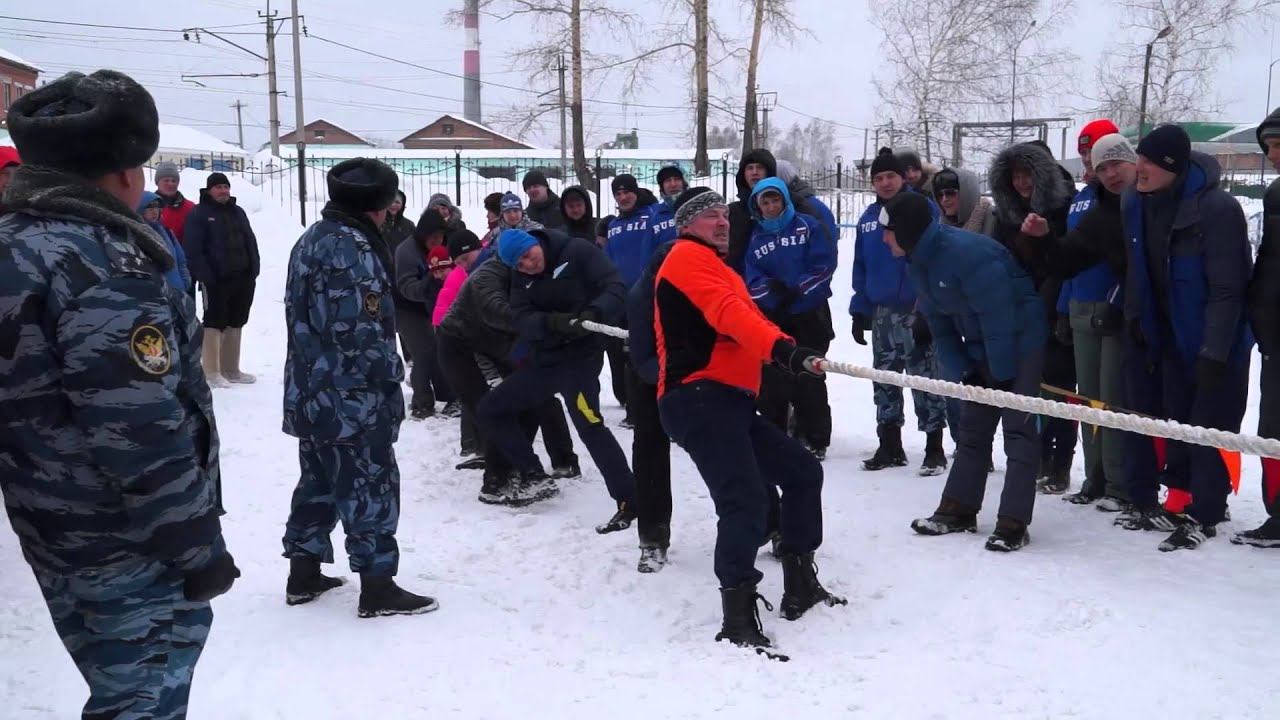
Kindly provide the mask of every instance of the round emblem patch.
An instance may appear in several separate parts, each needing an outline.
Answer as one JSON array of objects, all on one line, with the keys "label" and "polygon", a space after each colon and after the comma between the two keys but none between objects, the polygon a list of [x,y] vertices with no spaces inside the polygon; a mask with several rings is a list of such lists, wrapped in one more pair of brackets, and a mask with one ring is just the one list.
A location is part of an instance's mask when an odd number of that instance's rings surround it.
[{"label": "round emblem patch", "polygon": [[371,291],[364,294],[364,308],[367,314],[372,318],[378,318],[380,314],[381,304],[381,294]]},{"label": "round emblem patch", "polygon": [[134,361],[144,372],[154,375],[164,375],[172,365],[171,352],[165,336],[159,329],[152,325],[141,325],[133,331],[130,342],[130,354]]}]

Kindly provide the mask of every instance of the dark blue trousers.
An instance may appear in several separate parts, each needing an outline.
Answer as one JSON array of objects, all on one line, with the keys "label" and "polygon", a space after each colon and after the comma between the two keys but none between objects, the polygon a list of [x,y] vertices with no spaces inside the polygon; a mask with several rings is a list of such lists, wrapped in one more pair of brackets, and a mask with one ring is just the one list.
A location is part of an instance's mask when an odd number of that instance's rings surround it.
[{"label": "dark blue trousers", "polygon": [[524,473],[536,471],[541,467],[528,436],[521,427],[520,416],[522,412],[537,408],[558,393],[565,398],[571,420],[590,455],[604,477],[610,495],[615,501],[633,506],[635,501],[635,480],[623,450],[604,422],[599,405],[599,377],[603,364],[603,352],[596,352],[589,356],[564,362],[548,367],[529,365],[515,371],[482,398],[477,407],[477,418],[491,440],[518,471]]},{"label": "dark blue trousers", "polygon": [[821,490],[823,482],[823,467],[804,446],[757,412],[754,398],[746,392],[713,382],[699,382],[669,390],[658,403],[662,423],[669,436],[690,455],[709,490],[719,516],[714,565],[722,589],[756,584],[764,577],[755,567],[755,556],[765,537],[769,488],[776,487],[782,491],[780,512],[781,552],[804,553],[815,551],[822,542]]}]

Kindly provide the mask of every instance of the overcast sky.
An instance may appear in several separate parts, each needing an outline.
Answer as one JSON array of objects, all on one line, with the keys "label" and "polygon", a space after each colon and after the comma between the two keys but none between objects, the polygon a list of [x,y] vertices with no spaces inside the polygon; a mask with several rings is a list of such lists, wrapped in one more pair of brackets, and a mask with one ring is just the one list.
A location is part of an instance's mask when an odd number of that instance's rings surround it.
[{"label": "overcast sky", "polygon": [[[204,88],[182,80],[182,74],[263,73],[262,62],[205,34],[200,42],[184,41],[180,32],[90,28],[0,19],[0,46],[43,68],[46,81],[72,69],[88,71],[104,66],[126,71],[148,87],[156,98],[164,121],[196,126],[227,141],[236,142],[234,101],[243,100],[246,144],[254,148],[267,139],[266,77],[205,78]],[[880,122],[871,78],[879,65],[881,36],[868,19],[865,1],[795,0],[799,22],[814,34],[793,48],[766,37],[759,80],[761,91],[777,91],[780,105],[838,122],[839,143],[847,159],[862,155],[863,128]],[[462,80],[354,52],[304,37],[302,51],[307,120],[323,117],[353,131],[399,139],[446,112],[461,114]],[[462,5],[461,0],[299,0],[310,33],[421,65],[461,74],[464,32],[443,22],[445,13]],[[57,3],[11,0],[0,13],[27,18],[148,28],[223,27],[228,39],[265,54],[263,25],[251,25],[268,3],[249,0],[170,0],[158,3],[104,3],[99,0],[62,0]],[[629,106],[622,105],[616,82],[588,94],[589,148],[631,127],[639,127],[642,147],[687,147],[690,118],[681,107],[687,96],[687,55],[673,53],[645,65],[650,84]],[[526,43],[535,31],[527,21],[481,18],[482,76],[487,83],[482,92],[486,121],[515,104],[546,101],[514,88],[552,89],[553,80],[530,86],[526,71],[512,65],[506,53]],[[1070,25],[1055,29],[1082,60],[1074,77],[1062,79],[1063,92],[1037,109],[1043,114],[1082,116],[1071,110],[1089,106],[1084,96],[1093,92],[1094,66],[1108,44],[1115,20],[1106,0],[1077,0],[1078,8]],[[1270,31],[1255,29],[1238,40],[1237,54],[1216,73],[1216,88],[1225,108],[1220,120],[1256,122],[1263,114],[1273,38]],[[280,101],[282,128],[294,126],[292,46],[287,22],[277,43],[281,89],[291,94]],[[728,30],[741,36],[749,31],[739,0],[711,0],[711,14]],[[643,34],[650,43],[661,14],[658,0],[627,5],[652,24]],[[629,57],[634,45],[625,37],[604,42],[589,40],[591,46]],[[544,132],[533,135],[533,143],[551,146],[558,141],[558,125],[549,118]],[[775,129],[805,118],[780,106],[771,117]],[[288,15],[287,1],[270,5]],[[745,77],[733,83],[740,97]]]}]

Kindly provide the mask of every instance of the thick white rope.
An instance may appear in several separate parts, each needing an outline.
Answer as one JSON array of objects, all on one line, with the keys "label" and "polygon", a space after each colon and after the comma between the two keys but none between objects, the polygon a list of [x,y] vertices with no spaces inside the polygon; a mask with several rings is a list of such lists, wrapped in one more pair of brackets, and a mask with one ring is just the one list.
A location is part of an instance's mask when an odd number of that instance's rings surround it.
[{"label": "thick white rope", "polygon": [[[1280,440],[1230,432],[1095,408],[1085,405],[1072,404],[1009,392],[907,374],[874,369],[823,358],[818,364],[824,372],[840,374],[1000,408],[1005,408],[1097,426],[1263,457],[1280,458]],[[627,339],[627,330],[584,320],[581,325],[584,329],[616,338]]]}]

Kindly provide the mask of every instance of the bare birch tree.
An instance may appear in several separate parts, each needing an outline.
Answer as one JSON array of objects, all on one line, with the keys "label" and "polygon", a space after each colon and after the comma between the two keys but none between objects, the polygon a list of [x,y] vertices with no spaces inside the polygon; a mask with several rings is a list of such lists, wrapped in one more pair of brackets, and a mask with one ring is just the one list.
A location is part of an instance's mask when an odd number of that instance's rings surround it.
[{"label": "bare birch tree", "polygon": [[[1181,121],[1206,117],[1220,111],[1222,102],[1213,89],[1213,74],[1229,57],[1248,26],[1257,26],[1274,19],[1280,0],[1122,0],[1117,5],[1122,19],[1109,47],[1116,49],[1100,58],[1096,71],[1098,90],[1096,114],[1110,118],[1122,127],[1138,125],[1146,45],[1153,43],[1148,92],[1146,123],[1148,127],[1163,121]],[[1164,28],[1170,28],[1169,35],[1160,39],[1156,38]]]},{"label": "bare birch tree", "polygon": [[949,137],[950,124],[964,120],[989,120],[1009,118],[1016,64],[1016,102],[1024,113],[1046,95],[1054,81],[1070,73],[1076,57],[1056,44],[1058,31],[1074,6],[1074,0],[870,0],[869,7],[872,20],[885,36],[881,46],[887,61],[873,79],[880,101],[897,128],[919,141],[927,158],[943,145],[936,139]]},{"label": "bare birch tree", "polygon": [[791,0],[742,0],[751,9],[752,35],[747,58],[745,96],[743,119],[743,152],[744,156],[755,144],[757,132],[757,73],[761,57],[760,48],[765,29],[769,30],[773,36],[785,42],[792,43],[808,32],[795,21],[795,13]]}]

